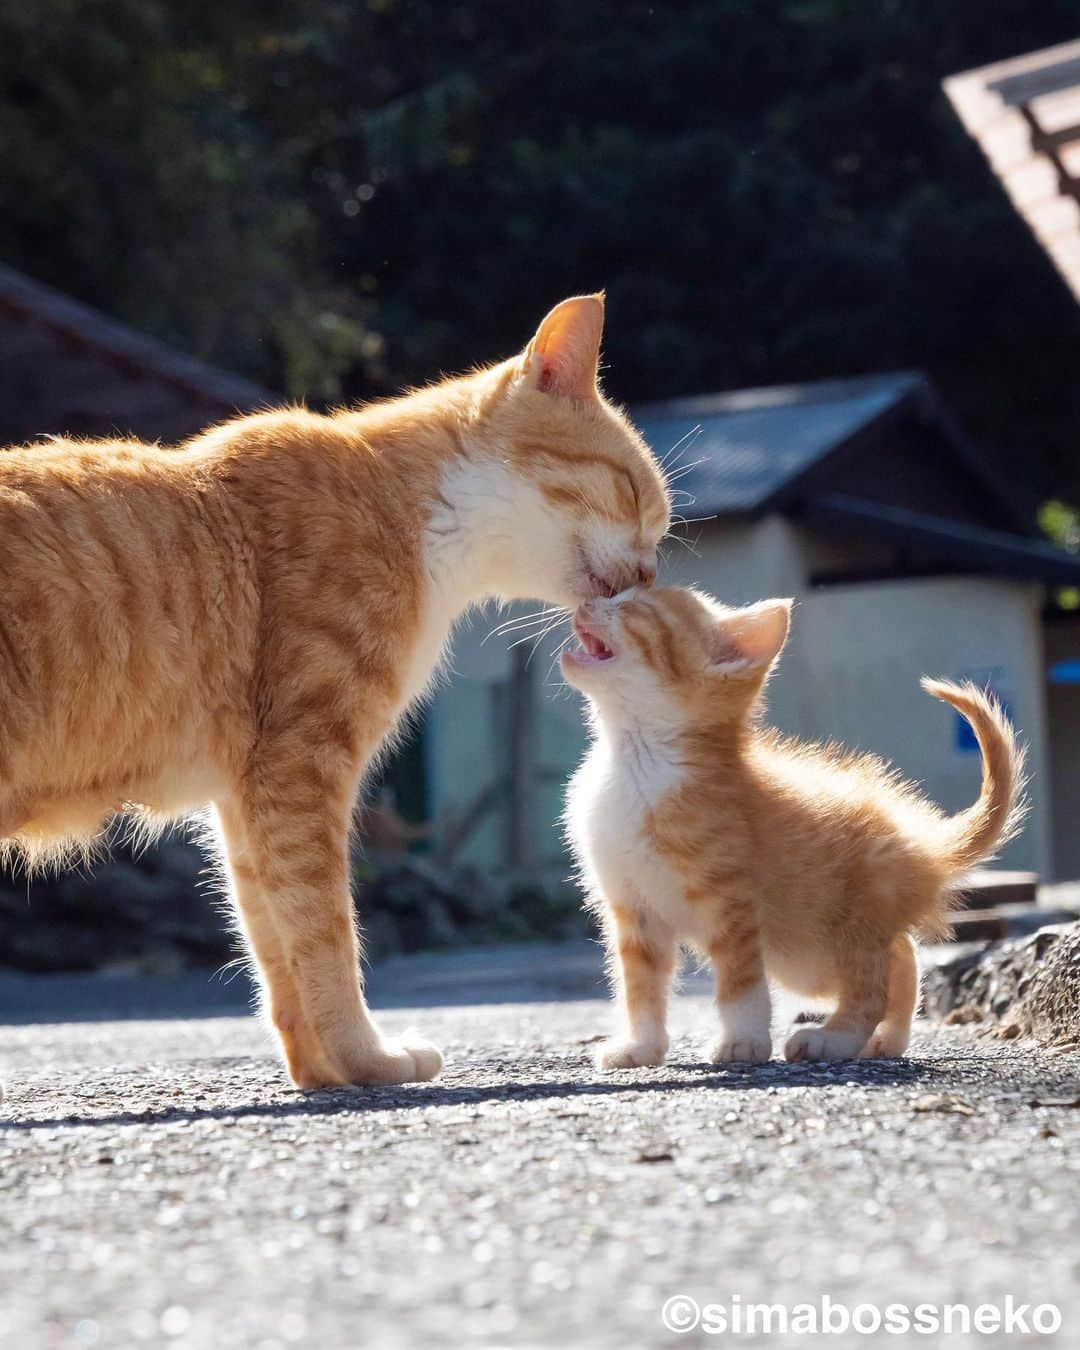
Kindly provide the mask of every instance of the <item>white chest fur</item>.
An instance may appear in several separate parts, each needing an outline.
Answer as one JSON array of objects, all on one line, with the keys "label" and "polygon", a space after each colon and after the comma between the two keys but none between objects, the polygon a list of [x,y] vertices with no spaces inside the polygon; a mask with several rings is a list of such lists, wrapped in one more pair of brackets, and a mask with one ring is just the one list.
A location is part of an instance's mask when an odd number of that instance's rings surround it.
[{"label": "white chest fur", "polygon": [[686,902],[681,878],[655,851],[648,829],[649,815],[681,782],[684,769],[647,740],[628,732],[611,738],[601,733],[572,781],[567,806],[567,831],[582,869],[583,878],[593,897],[611,904],[646,908],[674,925],[683,934],[693,925],[693,912]]}]

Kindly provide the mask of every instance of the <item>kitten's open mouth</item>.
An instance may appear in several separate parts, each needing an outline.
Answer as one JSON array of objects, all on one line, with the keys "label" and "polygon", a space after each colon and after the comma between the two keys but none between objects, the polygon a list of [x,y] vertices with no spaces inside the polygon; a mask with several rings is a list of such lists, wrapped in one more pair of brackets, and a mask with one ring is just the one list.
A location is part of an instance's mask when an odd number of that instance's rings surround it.
[{"label": "kitten's open mouth", "polygon": [[614,659],[615,653],[600,636],[586,626],[579,618],[575,618],[573,625],[574,631],[581,646],[567,649],[563,655],[563,660],[575,666],[589,666]]}]

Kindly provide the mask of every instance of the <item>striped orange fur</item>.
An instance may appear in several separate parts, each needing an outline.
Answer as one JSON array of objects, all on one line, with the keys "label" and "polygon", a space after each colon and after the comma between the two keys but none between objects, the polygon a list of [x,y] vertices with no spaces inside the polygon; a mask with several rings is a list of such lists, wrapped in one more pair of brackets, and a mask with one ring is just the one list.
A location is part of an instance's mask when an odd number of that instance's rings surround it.
[{"label": "striped orange fur", "polygon": [[917,995],[915,933],[944,931],[951,895],[962,870],[988,857],[1020,827],[1023,754],[1000,708],[974,686],[924,680],[928,692],[958,708],[973,725],[983,754],[984,786],[975,805],[951,819],[875,757],[784,737],[760,724],[764,686],[786,640],[792,602],[781,599],[733,610],[691,590],[666,588],[589,601],[574,620],[583,648],[563,655],[564,674],[591,700],[594,743],[570,790],[566,819],[587,887],[606,923],[627,1024],[625,1036],[600,1052],[606,1068],[660,1062],[667,1049],[663,1005],[677,944],[684,940],[712,960],[721,1027],[711,1059],[760,1061],[771,1056],[770,980],[832,1006],[825,1025],[799,1027],[784,1048],[789,1059],[900,1055],[906,1048]]},{"label": "striped orange fur", "polygon": [[349,824],[361,774],[432,679],[456,616],[482,600],[532,596],[567,608],[596,593],[610,594],[654,574],[656,544],[667,528],[669,493],[642,438],[597,388],[603,297],[584,295],[557,305],[521,354],[498,365],[388,401],[323,416],[296,407],[241,417],[177,447],[59,439],[0,452],[0,847],[35,866],[93,838],[117,811],[162,823],[210,802],[239,920],[293,1081],[302,1086],[429,1079],[441,1065],[439,1052],[415,1035],[390,1043],[379,1034],[364,1003],[348,881]]}]

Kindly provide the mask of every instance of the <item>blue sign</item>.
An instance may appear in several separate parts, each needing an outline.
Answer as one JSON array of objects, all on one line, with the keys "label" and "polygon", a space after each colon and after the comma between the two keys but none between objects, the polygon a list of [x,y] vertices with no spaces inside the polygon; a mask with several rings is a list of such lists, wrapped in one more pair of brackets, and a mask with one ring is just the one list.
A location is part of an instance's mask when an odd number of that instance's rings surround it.
[{"label": "blue sign", "polygon": [[[1013,722],[1013,698],[1006,668],[1002,666],[963,670],[958,677],[960,682],[969,681],[985,691],[999,702],[1006,716]],[[954,746],[959,753],[979,753],[979,747],[971,723],[957,710],[954,725]]]},{"label": "blue sign", "polygon": [[1063,660],[1051,665],[1049,672],[1049,679],[1051,683],[1060,684],[1080,684],[1080,660]]}]

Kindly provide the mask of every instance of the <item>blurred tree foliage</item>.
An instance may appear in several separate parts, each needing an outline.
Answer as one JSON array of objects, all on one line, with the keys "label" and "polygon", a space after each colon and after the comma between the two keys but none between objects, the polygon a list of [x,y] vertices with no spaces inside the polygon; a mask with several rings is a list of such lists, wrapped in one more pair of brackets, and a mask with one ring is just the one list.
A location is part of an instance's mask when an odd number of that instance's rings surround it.
[{"label": "blurred tree foliage", "polygon": [[371,395],[515,349],[553,299],[600,285],[609,290],[608,387],[623,400],[907,366],[927,367],[983,443],[1022,468],[1033,493],[1080,501],[1078,346],[1080,313],[948,107],[939,87],[943,75],[1073,37],[1080,28],[1078,0],[956,0],[939,6],[891,0],[548,1],[541,7],[486,0],[187,0],[0,0],[0,152],[5,168],[0,257],[191,351],[313,401]]}]

